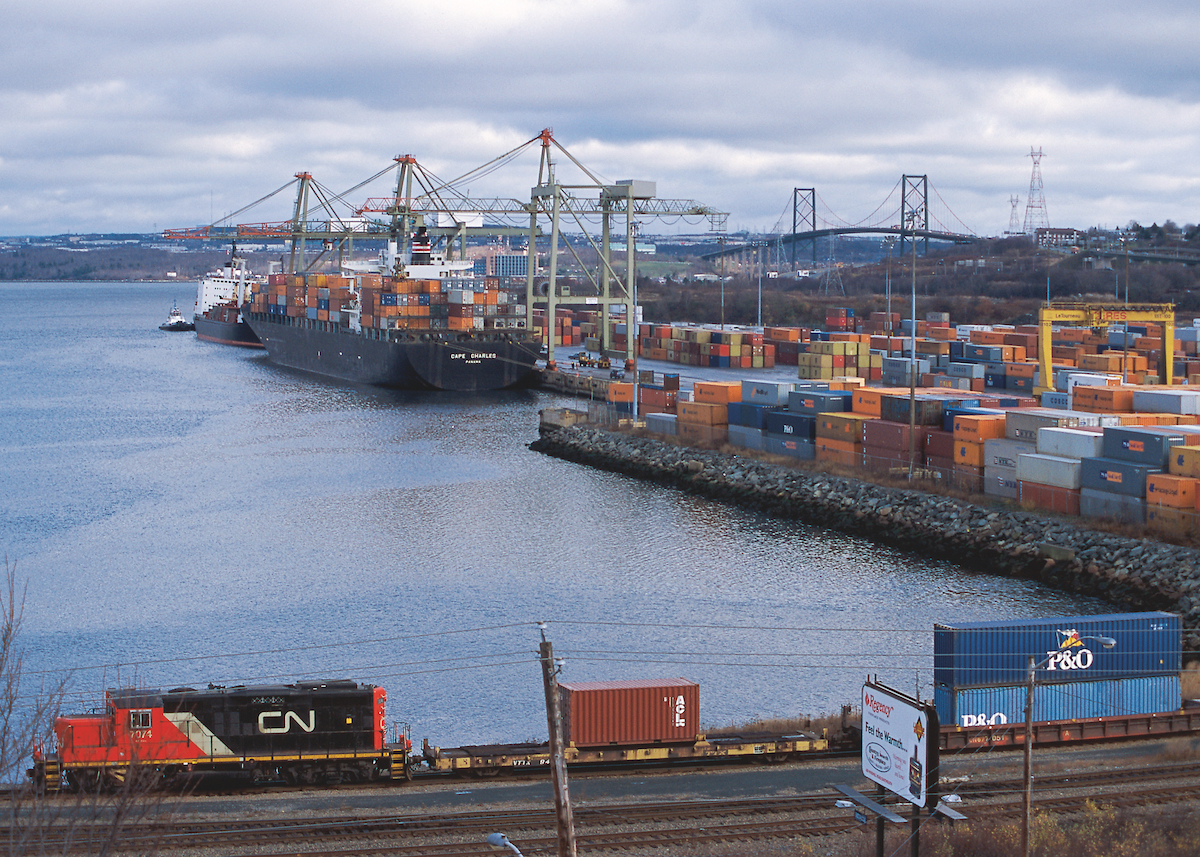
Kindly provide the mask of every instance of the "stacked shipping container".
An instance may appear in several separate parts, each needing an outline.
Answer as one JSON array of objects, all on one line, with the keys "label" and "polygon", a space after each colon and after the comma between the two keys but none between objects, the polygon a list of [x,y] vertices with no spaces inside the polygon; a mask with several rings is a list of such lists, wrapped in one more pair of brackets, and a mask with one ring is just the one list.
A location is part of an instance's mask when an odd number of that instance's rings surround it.
[{"label": "stacked shipping container", "polygon": [[[934,668],[935,700],[943,726],[997,726],[1024,721],[1029,659],[1035,662],[1034,721],[1083,719],[1169,712],[1180,708],[1181,624],[1179,615],[1157,612],[1067,618],[936,625],[934,631]],[[1114,639],[1111,649],[1096,638]]]}]

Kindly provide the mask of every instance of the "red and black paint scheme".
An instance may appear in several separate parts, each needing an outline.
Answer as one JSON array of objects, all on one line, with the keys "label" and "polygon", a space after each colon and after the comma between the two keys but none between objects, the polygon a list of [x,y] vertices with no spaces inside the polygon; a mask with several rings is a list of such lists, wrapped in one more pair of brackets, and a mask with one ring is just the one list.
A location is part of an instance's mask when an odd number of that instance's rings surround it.
[{"label": "red and black paint scheme", "polygon": [[245,772],[256,780],[311,784],[370,781],[382,778],[411,778],[408,759],[411,743],[405,734],[392,743],[385,742],[385,689],[380,687],[341,680],[277,685],[194,688],[178,688],[167,691],[128,689],[108,691],[104,713],[58,717],[54,724],[58,752],[35,760],[34,776],[51,792],[61,783],[72,790],[91,789],[119,784],[134,770],[169,779],[177,774],[208,772]]}]

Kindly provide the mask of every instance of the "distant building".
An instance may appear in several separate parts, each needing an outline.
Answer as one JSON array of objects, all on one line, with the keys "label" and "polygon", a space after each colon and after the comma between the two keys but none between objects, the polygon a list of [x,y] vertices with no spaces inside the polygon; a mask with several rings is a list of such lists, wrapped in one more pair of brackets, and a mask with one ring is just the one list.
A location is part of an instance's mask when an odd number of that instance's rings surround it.
[{"label": "distant building", "polygon": [[505,255],[495,254],[488,259],[488,275],[500,277],[526,277],[528,272],[528,258],[527,254],[511,255]]},{"label": "distant building", "polygon": [[1045,247],[1067,247],[1080,245],[1085,239],[1084,233],[1077,229],[1041,227],[1035,230],[1035,239],[1038,246]]}]

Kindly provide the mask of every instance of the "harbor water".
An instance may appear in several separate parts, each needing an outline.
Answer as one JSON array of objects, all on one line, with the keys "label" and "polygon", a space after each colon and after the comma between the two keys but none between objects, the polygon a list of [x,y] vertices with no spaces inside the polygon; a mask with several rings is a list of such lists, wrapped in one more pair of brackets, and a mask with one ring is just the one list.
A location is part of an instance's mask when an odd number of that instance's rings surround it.
[{"label": "harbor water", "polygon": [[389,717],[440,746],[546,738],[536,623],[545,621],[566,681],[683,677],[699,682],[702,726],[825,713],[858,699],[865,676],[932,699],[933,624],[1112,612],[1112,606],[743,510],[530,452],[540,410],[572,401],[531,389],[479,395],[399,392],[335,382],[274,367],[264,353],[201,342],[193,334],[158,331],[174,299],[190,314],[192,283],[2,283],[0,302],[0,546],[26,590],[20,643],[26,651],[24,693],[66,682],[69,711],[96,707],[106,686],[166,687],[350,678],[387,687]]}]

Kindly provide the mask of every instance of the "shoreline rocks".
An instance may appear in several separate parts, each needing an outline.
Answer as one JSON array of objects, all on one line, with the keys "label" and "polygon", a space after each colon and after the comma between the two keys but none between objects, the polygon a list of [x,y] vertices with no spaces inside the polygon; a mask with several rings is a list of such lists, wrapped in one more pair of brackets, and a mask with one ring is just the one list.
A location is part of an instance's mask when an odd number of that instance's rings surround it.
[{"label": "shoreline rocks", "polygon": [[1164,610],[1182,615],[1184,652],[1200,650],[1200,551],[1153,541],[1132,539],[1090,529],[1063,519],[978,505],[953,498],[878,485],[714,451],[681,447],[655,440],[582,425],[563,427],[543,425],[539,439],[529,445],[533,451],[666,485],[768,514],[859,536],[894,547],[952,561],[968,570],[1036,580],[1059,589],[1102,598],[1127,611]]}]

